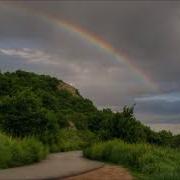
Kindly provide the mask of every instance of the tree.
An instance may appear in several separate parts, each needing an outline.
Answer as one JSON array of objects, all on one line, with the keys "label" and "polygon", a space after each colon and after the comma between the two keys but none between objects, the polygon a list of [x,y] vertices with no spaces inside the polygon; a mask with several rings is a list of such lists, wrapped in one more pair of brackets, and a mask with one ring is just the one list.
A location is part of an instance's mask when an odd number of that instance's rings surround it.
[{"label": "tree", "polygon": [[1,110],[0,123],[3,130],[8,133],[14,136],[22,137],[26,136],[39,135],[43,134],[43,132],[50,130],[55,131],[57,128],[57,123],[55,114],[53,112],[42,107],[40,99],[30,90],[29,89],[18,93],[15,97],[6,97],[1,100],[0,105]]}]

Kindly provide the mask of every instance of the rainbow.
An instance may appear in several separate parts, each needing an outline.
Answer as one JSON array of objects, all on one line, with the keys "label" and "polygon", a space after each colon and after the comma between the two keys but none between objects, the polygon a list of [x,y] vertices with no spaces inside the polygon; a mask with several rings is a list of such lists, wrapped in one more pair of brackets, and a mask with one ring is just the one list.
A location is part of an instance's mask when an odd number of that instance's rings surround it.
[{"label": "rainbow", "polygon": [[122,61],[141,79],[145,82],[153,89],[157,91],[159,90],[159,88],[158,84],[153,81],[150,76],[149,76],[141,69],[136,65],[133,63],[133,59],[131,58],[125,53],[119,50],[116,50],[113,46],[98,35],[85,29],[78,25],[69,21],[57,18],[57,17],[46,13],[34,11],[35,10],[29,10],[27,7],[23,6],[15,6],[16,8],[20,8],[22,11],[23,9],[26,14],[27,12],[33,15],[35,15],[41,18],[49,23],[52,23],[59,28],[62,28],[66,30],[67,32],[72,33],[88,43],[92,44],[92,45],[97,47],[109,54],[110,54],[118,61]]},{"label": "rainbow", "polygon": [[153,81],[149,76],[133,63],[133,59],[129,58],[127,54],[119,50],[116,50],[112,45],[96,34],[88,31],[89,30],[84,29],[78,25],[71,22],[60,19],[57,19],[56,17],[48,15],[45,16],[45,17],[56,25],[60,27],[65,29],[71,33],[75,33],[73,34],[79,35],[80,38],[103,50],[107,53],[111,54],[116,60],[120,61],[124,61],[124,62],[131,70],[135,72],[138,77],[142,79],[154,89],[157,90],[159,89],[158,85],[154,82]]}]

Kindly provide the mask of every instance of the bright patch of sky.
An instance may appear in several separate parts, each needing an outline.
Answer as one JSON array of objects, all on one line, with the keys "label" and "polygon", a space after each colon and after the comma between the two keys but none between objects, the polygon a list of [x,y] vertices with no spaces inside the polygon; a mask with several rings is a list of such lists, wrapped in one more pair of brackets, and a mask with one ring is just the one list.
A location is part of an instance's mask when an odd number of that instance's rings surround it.
[{"label": "bright patch of sky", "polygon": [[180,92],[175,92],[171,93],[165,94],[160,94],[151,96],[147,96],[135,98],[135,101],[140,102],[155,101],[160,101],[171,102],[169,103],[173,102],[177,102],[180,101]]}]

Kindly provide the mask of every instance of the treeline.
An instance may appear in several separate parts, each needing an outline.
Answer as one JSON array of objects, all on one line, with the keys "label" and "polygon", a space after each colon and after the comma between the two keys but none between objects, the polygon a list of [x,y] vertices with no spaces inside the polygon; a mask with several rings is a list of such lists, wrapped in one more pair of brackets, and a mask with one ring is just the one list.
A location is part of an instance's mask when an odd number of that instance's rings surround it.
[{"label": "treeline", "polygon": [[97,134],[100,139],[104,141],[104,140],[108,140],[118,138],[122,139],[127,142],[132,143],[139,143],[143,142],[157,145],[173,147],[180,147],[180,135],[174,135],[169,131],[163,130],[159,132],[152,131],[150,128],[144,125],[139,121],[135,118],[133,111],[134,111],[134,107],[129,107],[125,106],[122,112],[113,113],[110,109],[105,109],[92,114],[88,117],[88,121],[84,121],[88,124],[87,126],[89,130]]},{"label": "treeline", "polygon": [[120,138],[127,142],[133,143],[140,142],[146,142],[152,144],[175,147],[180,147],[180,135],[174,136],[169,132],[165,131],[157,132],[152,131],[149,127],[145,126],[141,122],[136,120],[133,112],[134,108],[125,106],[123,112],[113,113],[110,109],[98,110],[91,101],[82,97],[75,88],[75,96],[68,88],[66,89],[64,85],[61,90],[61,86],[66,84],[62,81],[46,75],[38,75],[34,73],[25,72],[20,70],[12,73],[7,72],[5,73],[0,73],[0,130],[9,135],[18,138],[30,137],[31,136],[35,137],[43,143],[49,146],[51,151],[58,151],[58,147],[56,146],[59,142],[59,131],[63,129],[71,129],[85,133],[95,140],[99,140],[103,141],[116,138]]}]

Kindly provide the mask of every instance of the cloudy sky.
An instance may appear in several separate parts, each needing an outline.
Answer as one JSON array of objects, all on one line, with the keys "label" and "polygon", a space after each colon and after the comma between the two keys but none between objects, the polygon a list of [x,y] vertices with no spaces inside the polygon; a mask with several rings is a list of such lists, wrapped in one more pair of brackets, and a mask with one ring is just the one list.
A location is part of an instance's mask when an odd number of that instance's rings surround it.
[{"label": "cloudy sky", "polygon": [[91,99],[100,108],[109,107],[115,110],[121,110],[124,105],[131,105],[136,103],[135,112],[138,119],[147,124],[149,124],[156,128],[162,127],[169,128],[175,132],[180,132],[180,47],[180,3],[177,1],[172,2],[164,1],[155,2],[131,1],[126,2],[124,1],[63,1],[59,2],[55,1],[21,2],[0,2],[0,69],[3,71],[11,71],[20,69],[53,75],[73,85],[80,90],[82,95]]}]

